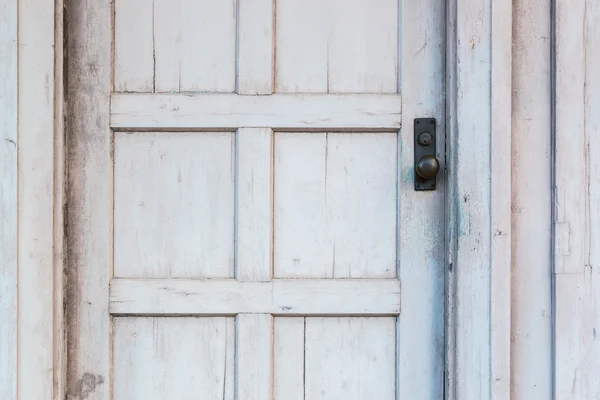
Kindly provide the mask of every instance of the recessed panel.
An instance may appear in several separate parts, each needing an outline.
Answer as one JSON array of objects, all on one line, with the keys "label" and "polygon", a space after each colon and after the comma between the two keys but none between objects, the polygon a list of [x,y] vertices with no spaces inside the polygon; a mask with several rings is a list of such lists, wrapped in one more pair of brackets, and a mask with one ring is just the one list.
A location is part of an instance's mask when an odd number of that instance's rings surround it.
[{"label": "recessed panel", "polygon": [[398,0],[278,0],[276,8],[276,91],[281,92],[356,93],[396,93],[398,86]]},{"label": "recessed panel", "polygon": [[233,92],[235,88],[236,18],[236,1],[206,0],[116,0],[115,7],[115,91],[151,92],[185,92],[192,91]]},{"label": "recessed panel", "polygon": [[396,398],[396,319],[391,317],[387,318],[313,318],[276,318],[274,340],[274,400],[302,400],[306,399],[319,400],[341,399],[348,400],[387,400]]},{"label": "recessed panel", "polygon": [[130,400],[135,399],[154,400],[177,399],[219,399],[234,400],[235,336],[234,318],[137,318],[114,318],[114,385],[113,390],[114,400]]},{"label": "recessed panel", "polygon": [[397,133],[278,133],[275,137],[274,190],[274,269],[275,277],[334,278],[388,278],[396,276],[397,178]]},{"label": "recessed panel", "polygon": [[234,241],[234,133],[179,132],[163,133],[142,132],[138,133],[115,133],[114,176],[114,273],[116,277],[154,278],[233,277]]}]

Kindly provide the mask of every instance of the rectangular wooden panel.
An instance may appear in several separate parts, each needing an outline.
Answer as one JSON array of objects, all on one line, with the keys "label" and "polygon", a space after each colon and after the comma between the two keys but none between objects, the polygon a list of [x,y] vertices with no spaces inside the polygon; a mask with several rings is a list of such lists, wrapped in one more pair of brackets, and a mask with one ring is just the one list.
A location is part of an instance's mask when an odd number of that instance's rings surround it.
[{"label": "rectangular wooden panel", "polygon": [[239,314],[236,319],[236,342],[237,346],[236,359],[236,399],[255,400],[272,400],[273,358],[273,317],[268,314]]},{"label": "rectangular wooden panel", "polygon": [[179,132],[175,133],[116,133],[114,157],[114,247],[115,277],[233,277],[234,241],[234,133]]},{"label": "rectangular wooden panel", "polygon": [[295,318],[279,317],[274,319],[274,400],[305,400],[304,385],[304,379],[305,371],[304,367],[305,355],[305,318]]},{"label": "rectangular wooden panel", "polygon": [[397,133],[282,133],[275,136],[274,194],[274,233],[275,237],[274,266],[276,277],[307,278],[388,278],[396,276],[397,166]]},{"label": "rectangular wooden panel", "polygon": [[154,43],[156,92],[187,92],[194,91],[233,92],[235,88],[236,50],[236,2],[216,0],[154,0]]},{"label": "rectangular wooden panel", "polygon": [[237,269],[236,276],[238,280],[259,281],[266,281],[272,278],[272,194],[273,132],[267,128],[243,128],[237,131],[237,196],[236,241],[237,251],[236,255]]},{"label": "rectangular wooden panel", "polygon": [[118,92],[154,92],[154,87],[155,52],[154,45],[154,0],[115,0],[114,32],[114,89]]},{"label": "rectangular wooden panel", "polygon": [[305,338],[305,399],[322,400],[338,399],[353,400],[376,399],[394,399],[396,394],[396,318],[307,318]]},{"label": "rectangular wooden panel", "polygon": [[277,4],[277,27],[276,32],[277,72],[276,91],[281,92],[358,93],[396,93],[398,76],[398,2],[394,0],[279,0]]},{"label": "rectangular wooden panel", "polygon": [[232,315],[239,313],[269,313],[281,315],[397,315],[400,311],[400,281],[393,279],[371,280],[366,279],[354,280],[315,280],[275,280],[271,282],[240,282],[235,280],[165,279],[113,279],[110,288],[110,313],[117,315]]},{"label": "rectangular wooden panel", "polygon": [[113,390],[114,400],[128,400],[137,399],[152,400],[200,398],[234,400],[235,330],[233,318],[115,318],[114,323],[114,385]]},{"label": "rectangular wooden panel", "polygon": [[401,110],[401,98],[397,95],[295,95],[243,96],[232,94],[164,94],[160,95],[142,94],[114,94],[111,103],[111,126],[117,129],[134,129],[138,128],[155,129],[159,128],[198,129],[236,129],[243,127],[293,128],[306,130],[339,128],[358,129],[396,130],[400,128]]},{"label": "rectangular wooden panel", "polygon": [[274,0],[238,0],[238,50],[237,59],[238,63],[237,70],[238,74],[237,81],[237,94],[269,94],[273,93],[274,69],[274,21],[275,5]]}]

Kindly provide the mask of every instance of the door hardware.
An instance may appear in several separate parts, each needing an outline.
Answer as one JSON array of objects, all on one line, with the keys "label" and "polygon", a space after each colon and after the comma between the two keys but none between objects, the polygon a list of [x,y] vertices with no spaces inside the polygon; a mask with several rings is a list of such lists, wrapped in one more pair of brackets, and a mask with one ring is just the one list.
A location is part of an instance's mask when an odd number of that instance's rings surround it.
[{"label": "door hardware", "polygon": [[430,191],[436,189],[436,178],[440,168],[440,164],[436,156],[436,120],[433,118],[418,118],[414,120],[414,189],[417,191]]}]

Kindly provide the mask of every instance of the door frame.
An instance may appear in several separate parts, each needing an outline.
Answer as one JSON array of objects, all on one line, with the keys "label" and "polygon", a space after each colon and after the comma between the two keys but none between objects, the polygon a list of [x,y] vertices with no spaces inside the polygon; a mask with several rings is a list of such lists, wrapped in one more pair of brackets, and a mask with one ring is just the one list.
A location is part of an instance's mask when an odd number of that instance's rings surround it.
[{"label": "door frame", "polygon": [[[512,5],[502,0],[448,0],[447,5],[447,93],[446,250],[446,399],[510,399],[510,292],[511,118],[512,28]],[[63,126],[64,110],[63,0],[0,0],[0,49],[0,67],[7,72],[0,95],[0,126],[6,127],[7,136],[0,144],[0,181],[2,188],[0,215],[3,219],[4,233],[0,238],[0,273],[2,277],[0,311],[0,349],[7,354],[0,375],[0,397],[10,399],[22,398],[63,399],[66,370],[66,352],[64,300],[64,211],[67,205],[65,167],[67,159]]]},{"label": "door frame", "polygon": [[501,0],[449,0],[447,4],[447,91],[447,178],[448,182],[446,200],[447,211],[446,338],[446,399],[483,399],[510,400],[511,298],[511,155],[512,37],[512,3]]}]

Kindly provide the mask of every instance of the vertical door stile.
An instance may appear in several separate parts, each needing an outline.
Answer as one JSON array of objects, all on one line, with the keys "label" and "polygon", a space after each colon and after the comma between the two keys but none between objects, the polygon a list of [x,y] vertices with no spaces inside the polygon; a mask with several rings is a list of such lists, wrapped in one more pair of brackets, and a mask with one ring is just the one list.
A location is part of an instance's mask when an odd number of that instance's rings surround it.
[{"label": "vertical door stile", "polygon": [[[236,141],[237,193],[236,244],[236,279],[242,281],[269,281],[272,277],[272,137],[272,130],[267,127],[239,127]],[[258,95],[271,94],[273,89],[274,42],[274,0],[239,0],[237,14],[238,37],[237,44],[237,93],[243,95]],[[273,316],[267,313],[254,314],[238,314],[236,318],[237,363],[236,368],[237,389],[236,398],[251,400],[271,400],[273,395]]]}]

